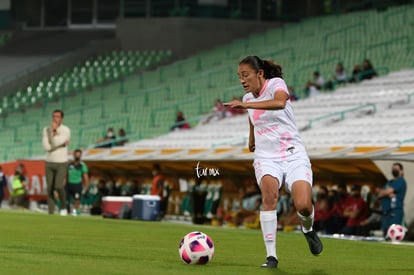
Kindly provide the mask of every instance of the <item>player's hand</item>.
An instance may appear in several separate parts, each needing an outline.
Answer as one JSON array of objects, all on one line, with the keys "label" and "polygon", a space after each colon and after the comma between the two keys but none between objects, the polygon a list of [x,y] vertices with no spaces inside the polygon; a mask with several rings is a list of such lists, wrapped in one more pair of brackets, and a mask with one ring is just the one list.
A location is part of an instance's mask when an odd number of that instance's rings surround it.
[{"label": "player's hand", "polygon": [[245,107],[243,102],[239,100],[233,100],[230,102],[223,103],[224,106],[227,106],[233,108],[240,108],[242,109],[247,108]]},{"label": "player's hand", "polygon": [[50,127],[53,131],[57,131],[56,130],[58,127],[58,123],[56,121],[52,120]]}]

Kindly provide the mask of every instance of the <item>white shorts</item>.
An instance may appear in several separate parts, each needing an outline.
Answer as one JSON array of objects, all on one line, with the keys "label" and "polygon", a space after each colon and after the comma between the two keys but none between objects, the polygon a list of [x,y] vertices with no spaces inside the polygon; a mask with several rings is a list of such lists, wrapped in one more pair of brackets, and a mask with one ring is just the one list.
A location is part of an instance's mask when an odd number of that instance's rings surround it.
[{"label": "white shorts", "polygon": [[301,180],[308,182],[312,187],[313,181],[313,175],[310,161],[307,159],[297,159],[285,161],[276,161],[269,159],[256,159],[253,164],[255,171],[256,179],[260,188],[261,180],[265,175],[269,175],[277,179],[279,183],[279,190],[284,184],[286,191],[291,192],[291,189],[294,182]]}]

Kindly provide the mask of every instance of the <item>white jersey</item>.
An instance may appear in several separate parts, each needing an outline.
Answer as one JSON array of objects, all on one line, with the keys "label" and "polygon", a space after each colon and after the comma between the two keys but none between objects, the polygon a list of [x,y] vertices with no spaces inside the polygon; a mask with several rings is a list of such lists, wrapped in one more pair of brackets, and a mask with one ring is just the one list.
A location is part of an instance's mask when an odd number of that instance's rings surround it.
[{"label": "white jersey", "polygon": [[[298,159],[309,159],[295,122],[292,103],[288,99],[285,108],[281,110],[270,110],[248,109],[249,118],[254,126],[255,148],[255,159],[272,159],[278,161]],[[245,94],[243,98],[243,102],[259,102],[274,99],[275,91],[282,90],[289,94],[285,81],[280,78],[273,78],[266,81],[257,98],[254,97],[252,93]]]}]

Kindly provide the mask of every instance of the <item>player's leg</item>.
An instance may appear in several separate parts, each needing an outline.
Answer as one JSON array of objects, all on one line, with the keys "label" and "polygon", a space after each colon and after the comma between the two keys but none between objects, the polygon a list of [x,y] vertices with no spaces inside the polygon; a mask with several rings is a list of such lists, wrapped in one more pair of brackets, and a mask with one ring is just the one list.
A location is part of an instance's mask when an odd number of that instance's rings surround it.
[{"label": "player's leg", "polygon": [[317,255],[321,254],[323,247],[322,243],[313,228],[314,216],[314,207],[312,201],[312,173],[310,161],[306,159],[298,159],[290,162],[287,168],[286,183],[289,191],[291,192],[297,213],[302,225],[302,230],[305,236],[312,254]]},{"label": "player's leg", "polygon": [[303,180],[299,180],[292,184],[291,192],[294,202],[295,207],[298,215],[302,223],[302,232],[306,233],[313,230],[312,225],[313,227],[314,215],[314,210],[312,202],[312,190],[311,186],[308,182]]},{"label": "player's leg", "polygon": [[299,180],[294,182],[291,190],[298,216],[301,221],[302,225],[302,230],[308,243],[311,253],[316,256],[322,253],[323,247],[322,243],[316,233],[313,229],[314,215],[314,208],[312,202],[312,190],[311,186],[309,182],[303,180]]},{"label": "player's leg", "polygon": [[267,254],[266,263],[262,265],[262,267],[269,268],[276,268],[278,264],[276,249],[277,215],[276,207],[277,209],[277,203],[279,192],[280,182],[283,178],[283,171],[281,166],[279,163],[268,160],[255,160],[254,165],[256,179],[261,191],[262,203],[260,214],[260,223]]},{"label": "player's leg", "polygon": [[267,262],[261,267],[277,267],[276,243],[277,221],[277,213],[276,209],[279,190],[279,183],[277,179],[269,175],[265,175],[262,179],[260,185],[261,192],[262,196],[262,209],[260,212],[260,223],[267,254]]}]

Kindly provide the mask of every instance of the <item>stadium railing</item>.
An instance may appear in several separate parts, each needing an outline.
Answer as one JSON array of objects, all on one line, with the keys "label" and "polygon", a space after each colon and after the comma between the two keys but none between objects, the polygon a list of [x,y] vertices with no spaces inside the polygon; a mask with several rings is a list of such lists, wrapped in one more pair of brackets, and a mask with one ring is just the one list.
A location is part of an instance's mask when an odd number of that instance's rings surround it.
[{"label": "stadium railing", "polygon": [[110,145],[110,147],[115,147],[118,142],[122,142],[126,141],[137,140],[141,139],[142,137],[141,133],[138,133],[134,134],[130,134],[122,137],[118,137],[112,140],[107,141],[98,143],[94,143],[89,145],[86,147],[87,149],[100,148],[107,147],[105,146]]},{"label": "stadium railing", "polygon": [[107,128],[111,127],[116,128],[114,127],[124,128],[127,133],[131,131],[131,125],[130,118],[120,118],[109,120],[104,121],[99,123],[93,124],[79,128],[77,138],[77,143],[75,142],[79,148],[84,148],[93,143],[94,141],[90,140],[91,139],[84,138],[88,133],[97,134],[93,139],[96,140],[102,137],[106,132]]},{"label": "stadium railing", "polygon": [[341,111],[329,113],[325,115],[323,115],[310,119],[306,129],[310,129],[312,128],[314,123],[318,121],[332,119],[338,117],[341,121],[345,119],[345,115],[349,113],[353,113],[353,112],[365,109],[370,109],[371,113],[376,113],[377,109],[377,108],[376,104],[372,103],[369,103],[351,108]]}]

